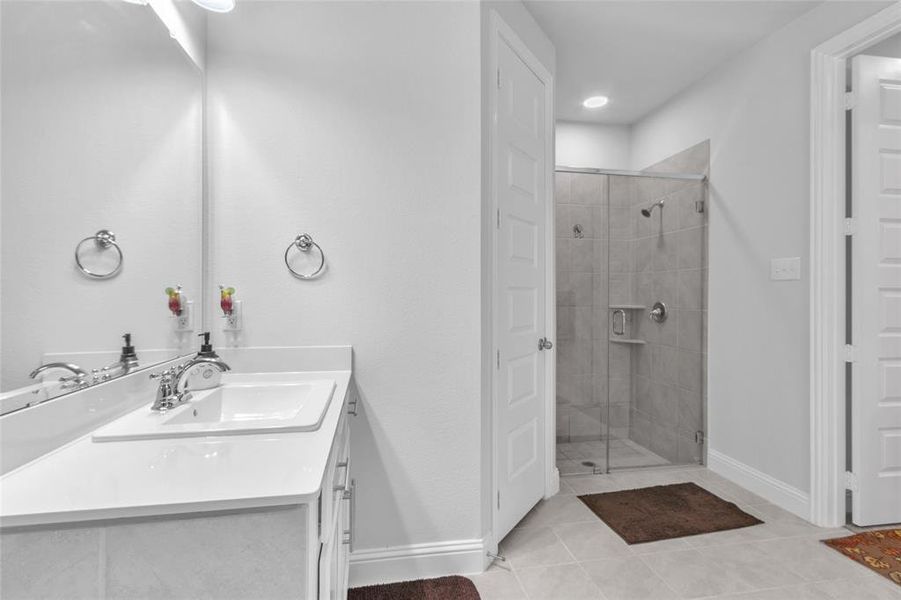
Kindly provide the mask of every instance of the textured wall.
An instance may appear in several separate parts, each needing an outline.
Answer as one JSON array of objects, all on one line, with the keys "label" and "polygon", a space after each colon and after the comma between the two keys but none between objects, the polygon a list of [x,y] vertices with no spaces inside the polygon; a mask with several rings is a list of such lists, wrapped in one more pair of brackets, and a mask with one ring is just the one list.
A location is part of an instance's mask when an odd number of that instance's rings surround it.
[{"label": "textured wall", "polygon": [[[824,2],[718,69],[633,126],[632,167],[643,168],[708,138],[711,144],[709,322],[709,448],[800,490],[809,490],[809,286],[807,271],[809,237],[810,49],[884,8],[889,2]],[[770,281],[770,258],[797,256],[803,260],[801,281]]]},{"label": "textured wall", "polygon": [[[480,534],[481,466],[480,435],[480,194],[480,15],[478,3],[362,3],[240,2],[229,18],[209,19],[208,52],[209,144],[213,282],[234,286],[244,303],[244,329],[236,344],[250,346],[353,344],[354,374],[363,401],[354,425],[354,471],[358,489],[356,548],[369,549],[478,538]],[[286,246],[301,232],[309,232],[327,255],[327,273],[313,282],[292,278],[282,261]]]},{"label": "textured wall", "polygon": [[563,121],[557,121],[555,142],[556,164],[563,166],[626,170],[630,169],[630,127],[623,125],[609,125]]},{"label": "textured wall", "polygon": [[[32,383],[27,374],[39,365],[45,352],[118,351],[123,333],[131,331],[137,350],[175,348],[164,287],[182,284],[191,299],[199,299],[201,275],[202,77],[149,7],[121,2],[2,2],[2,207],[2,351],[0,388],[4,391]],[[124,255],[121,273],[111,280],[91,280],[76,270],[72,254],[78,242],[104,228],[114,231]],[[98,256],[90,242],[81,249],[86,266],[95,270],[111,267],[112,250]],[[84,368],[101,367],[103,363],[81,363]]]}]

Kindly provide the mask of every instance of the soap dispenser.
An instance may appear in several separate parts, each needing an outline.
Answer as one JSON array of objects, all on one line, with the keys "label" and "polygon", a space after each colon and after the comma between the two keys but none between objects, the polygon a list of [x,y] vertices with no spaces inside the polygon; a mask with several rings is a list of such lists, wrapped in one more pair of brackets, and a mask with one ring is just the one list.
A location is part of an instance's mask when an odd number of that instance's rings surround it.
[{"label": "soap dispenser", "polygon": [[134,347],[131,342],[131,333],[125,333],[123,336],[124,344],[121,350],[119,361],[122,366],[125,373],[127,373],[133,370],[139,366],[138,358]]},{"label": "soap dispenser", "polygon": [[[198,364],[193,366],[187,376],[185,389],[194,391],[199,390],[211,389],[219,386],[221,382],[222,371],[214,366],[207,364]],[[219,360],[218,354],[214,351],[210,342],[210,332],[204,332],[198,336],[204,338],[200,350],[196,356],[201,357]]]},{"label": "soap dispenser", "polygon": [[199,357],[203,357],[219,359],[218,354],[214,351],[210,342],[210,332],[205,332],[198,335],[198,337],[204,337],[202,345],[201,343],[201,348],[197,355]]}]

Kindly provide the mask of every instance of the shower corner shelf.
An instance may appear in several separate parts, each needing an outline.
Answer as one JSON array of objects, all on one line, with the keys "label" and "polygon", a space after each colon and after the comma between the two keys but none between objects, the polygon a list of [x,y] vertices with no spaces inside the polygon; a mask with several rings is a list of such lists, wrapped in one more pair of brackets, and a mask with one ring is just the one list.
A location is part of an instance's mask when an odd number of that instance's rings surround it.
[{"label": "shower corner shelf", "polygon": [[610,337],[609,340],[610,342],[627,344],[642,345],[646,344],[645,340],[622,338]]},{"label": "shower corner shelf", "polygon": [[648,307],[644,305],[628,304],[617,304],[613,305],[609,305],[609,309],[614,310],[644,310]]}]

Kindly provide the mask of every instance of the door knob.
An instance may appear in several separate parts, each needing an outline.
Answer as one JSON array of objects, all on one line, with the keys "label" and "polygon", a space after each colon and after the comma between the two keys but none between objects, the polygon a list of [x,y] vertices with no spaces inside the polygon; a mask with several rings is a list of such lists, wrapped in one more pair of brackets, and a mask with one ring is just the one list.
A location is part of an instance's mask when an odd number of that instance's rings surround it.
[{"label": "door knob", "polygon": [[665,304],[659,301],[654,304],[652,309],[649,314],[649,318],[657,323],[662,323],[666,321],[668,316],[667,308]]},{"label": "door knob", "polygon": [[543,350],[548,349],[548,350],[553,348],[553,343],[545,337],[538,340],[538,347],[539,351]]}]

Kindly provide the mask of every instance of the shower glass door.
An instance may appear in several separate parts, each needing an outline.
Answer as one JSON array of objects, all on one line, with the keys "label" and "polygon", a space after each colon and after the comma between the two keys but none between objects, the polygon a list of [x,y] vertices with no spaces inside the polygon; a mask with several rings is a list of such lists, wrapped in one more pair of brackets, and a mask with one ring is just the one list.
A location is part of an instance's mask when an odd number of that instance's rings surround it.
[{"label": "shower glass door", "polygon": [[556,172],[555,182],[557,338],[557,395],[556,399],[557,465],[561,475],[607,472],[607,298],[608,176],[586,173]]},{"label": "shower glass door", "polygon": [[[561,168],[556,175],[557,387],[557,465],[562,475],[604,473],[611,469],[649,467],[703,462],[705,418],[707,235],[707,185],[700,174],[707,172],[708,146],[704,142],[650,169],[656,176],[615,174]],[[671,166],[693,166],[692,172],[674,174]]]},{"label": "shower glass door", "polygon": [[706,183],[693,179],[666,177],[609,176],[608,370],[607,457],[609,469],[696,463],[701,462],[704,425],[703,376],[706,309],[704,286],[706,279]]}]

